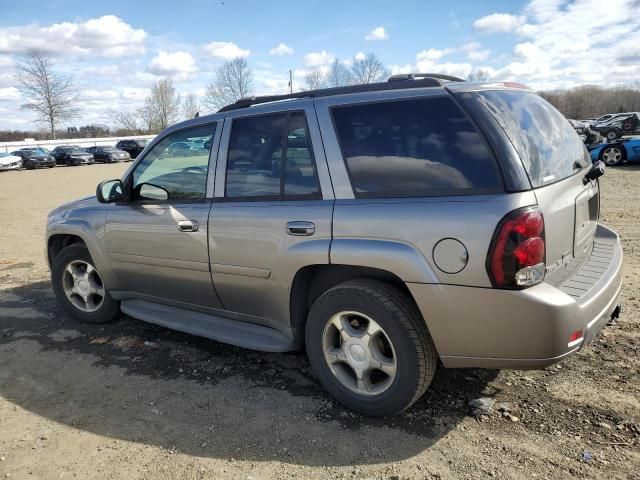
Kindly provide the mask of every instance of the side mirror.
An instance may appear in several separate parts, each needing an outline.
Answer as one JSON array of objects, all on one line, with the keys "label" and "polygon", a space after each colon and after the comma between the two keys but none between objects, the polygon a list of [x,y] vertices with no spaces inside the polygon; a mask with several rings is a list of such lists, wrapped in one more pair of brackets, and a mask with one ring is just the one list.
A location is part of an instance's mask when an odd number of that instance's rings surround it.
[{"label": "side mirror", "polygon": [[168,191],[164,188],[151,184],[147,183],[143,183],[138,186],[138,195],[141,199],[158,200],[168,200],[169,196]]},{"label": "side mirror", "polygon": [[96,197],[100,203],[112,203],[123,198],[124,194],[124,186],[121,180],[118,179],[114,180],[109,180],[101,182],[98,186],[96,190]]}]

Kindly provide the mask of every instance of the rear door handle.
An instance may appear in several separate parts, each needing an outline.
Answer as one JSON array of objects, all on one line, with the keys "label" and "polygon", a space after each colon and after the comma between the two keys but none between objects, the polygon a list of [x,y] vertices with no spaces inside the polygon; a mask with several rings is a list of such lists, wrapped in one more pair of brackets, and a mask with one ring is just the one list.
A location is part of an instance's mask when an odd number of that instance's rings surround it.
[{"label": "rear door handle", "polygon": [[197,232],[199,228],[199,224],[197,221],[193,220],[182,220],[178,222],[178,230],[182,232]]},{"label": "rear door handle", "polygon": [[287,223],[286,229],[288,234],[296,236],[309,236],[315,234],[315,226],[312,222],[304,221],[292,221]]}]

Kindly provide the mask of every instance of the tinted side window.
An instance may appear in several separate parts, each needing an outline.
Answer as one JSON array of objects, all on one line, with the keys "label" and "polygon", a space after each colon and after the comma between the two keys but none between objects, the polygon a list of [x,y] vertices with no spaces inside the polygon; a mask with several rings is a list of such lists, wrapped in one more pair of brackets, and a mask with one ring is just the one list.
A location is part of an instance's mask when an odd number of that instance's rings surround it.
[{"label": "tinted side window", "polygon": [[453,101],[447,97],[392,101],[361,105],[334,107],[332,112],[339,141],[356,196],[414,196],[451,195],[473,193],[490,193],[502,190],[501,179],[494,159],[483,138]]},{"label": "tinted side window", "polygon": [[136,167],[133,173],[133,199],[140,198],[138,193],[145,183],[166,190],[169,200],[186,200],[201,199],[205,197],[207,176],[209,160],[209,149],[200,148],[201,140],[208,141],[212,139],[215,132],[216,124],[209,124],[177,131],[165,137],[156,144]]},{"label": "tinted side window", "polygon": [[228,150],[225,195],[229,198],[271,197],[275,198],[318,195],[320,191],[312,149],[304,112],[291,112],[236,119],[233,123]]}]

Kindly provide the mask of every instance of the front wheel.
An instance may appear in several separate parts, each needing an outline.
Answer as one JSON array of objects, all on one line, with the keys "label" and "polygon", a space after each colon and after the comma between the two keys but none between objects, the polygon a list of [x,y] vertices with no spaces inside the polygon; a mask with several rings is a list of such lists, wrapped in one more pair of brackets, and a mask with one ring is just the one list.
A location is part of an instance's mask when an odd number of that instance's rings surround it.
[{"label": "front wheel", "polygon": [[607,166],[613,166],[617,165],[622,162],[623,158],[623,153],[621,147],[617,146],[608,146],[603,149],[601,156],[601,158]]},{"label": "front wheel", "polygon": [[81,322],[99,324],[114,320],[119,314],[119,303],[112,299],[97,270],[87,248],[81,244],[73,244],[64,248],[54,259],[52,269],[52,281],[54,292],[59,304],[73,317]]},{"label": "front wheel", "polygon": [[377,280],[352,280],[334,287],[323,294],[313,305],[309,314],[305,332],[307,353],[314,373],[325,388],[336,400],[351,409],[367,415],[384,417],[396,414],[407,408],[420,398],[431,382],[437,366],[437,355],[435,347],[420,313],[410,297],[397,287]]}]

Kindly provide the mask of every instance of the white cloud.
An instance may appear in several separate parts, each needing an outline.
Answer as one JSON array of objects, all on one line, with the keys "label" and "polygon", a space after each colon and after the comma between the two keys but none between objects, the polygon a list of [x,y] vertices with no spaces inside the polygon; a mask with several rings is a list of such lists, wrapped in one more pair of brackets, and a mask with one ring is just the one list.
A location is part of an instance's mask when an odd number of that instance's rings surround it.
[{"label": "white cloud", "polygon": [[91,99],[103,100],[114,99],[118,99],[120,96],[118,92],[114,90],[105,89],[105,90],[92,89],[88,89],[80,92],[80,97],[84,100]]},{"label": "white cloud", "polygon": [[309,53],[304,56],[304,60],[306,65],[311,67],[316,66],[324,66],[330,64],[335,59],[335,55],[334,55],[323,50],[319,52],[313,52]]},{"label": "white cloud", "polygon": [[161,50],[149,63],[148,70],[152,74],[160,76],[171,76],[179,74],[188,74],[196,71],[195,61],[190,53],[181,51],[170,53]]},{"label": "white cloud", "polygon": [[366,59],[366,54],[363,52],[358,52],[354,57],[355,60],[358,61],[362,61]]},{"label": "white cloud", "polygon": [[211,56],[230,60],[239,57],[246,57],[250,55],[250,50],[241,48],[233,42],[218,42],[214,41],[203,46],[204,51]]},{"label": "white cloud", "polygon": [[125,87],[121,89],[121,94],[124,99],[137,101],[145,99],[150,93],[150,89],[146,88],[132,87]]},{"label": "white cloud", "polygon": [[473,22],[473,27],[477,30],[487,33],[506,32],[510,32],[514,31],[523,25],[527,17],[502,13],[494,13],[480,18]]},{"label": "white cloud", "polygon": [[269,50],[269,55],[278,55],[276,56],[290,55],[294,53],[294,52],[293,48],[289,46],[284,43],[280,43],[275,47],[274,47]]},{"label": "white cloud", "polygon": [[36,49],[55,54],[77,54],[86,55],[90,54],[106,57],[117,57],[144,53],[147,34],[143,29],[136,29],[115,15],[106,15],[101,17],[88,20],[84,22],[65,22],[44,26],[34,23],[29,25],[5,27],[0,28],[0,52],[17,54],[24,53],[28,48]]},{"label": "white cloud", "polygon": [[470,60],[483,62],[481,61],[486,61],[490,55],[491,51],[488,49],[484,50],[473,50],[469,52],[468,52],[467,56]]},{"label": "white cloud", "polygon": [[16,100],[20,99],[21,95],[18,89],[14,87],[7,87],[5,88],[0,88],[0,101],[15,100]]},{"label": "white cloud", "polygon": [[451,53],[455,50],[451,48],[441,49],[429,48],[431,49],[421,51],[417,55],[417,61],[424,60],[437,60],[450,53]]},{"label": "white cloud", "polygon": [[385,40],[389,38],[389,36],[384,27],[380,26],[375,28],[370,32],[370,33],[365,36],[365,40],[369,41],[378,40]]}]

